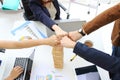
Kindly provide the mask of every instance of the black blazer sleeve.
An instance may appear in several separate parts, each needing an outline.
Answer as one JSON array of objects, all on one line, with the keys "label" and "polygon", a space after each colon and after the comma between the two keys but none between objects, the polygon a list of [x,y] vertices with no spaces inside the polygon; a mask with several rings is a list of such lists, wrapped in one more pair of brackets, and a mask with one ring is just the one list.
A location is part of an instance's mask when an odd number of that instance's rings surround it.
[{"label": "black blazer sleeve", "polygon": [[101,51],[97,50],[93,48],[90,48],[83,44],[79,42],[78,41],[73,51],[75,53],[81,57],[87,60],[88,61],[93,63],[99,66],[100,67],[101,67],[109,71],[110,72],[115,73],[119,73],[120,71],[120,58],[119,58],[112,56],[109,55]]},{"label": "black blazer sleeve", "polygon": [[50,17],[48,10],[38,2],[40,0],[30,0],[29,5],[30,8],[33,13],[34,16],[36,20],[40,21],[45,25],[52,30],[52,26],[55,24],[56,24]]}]

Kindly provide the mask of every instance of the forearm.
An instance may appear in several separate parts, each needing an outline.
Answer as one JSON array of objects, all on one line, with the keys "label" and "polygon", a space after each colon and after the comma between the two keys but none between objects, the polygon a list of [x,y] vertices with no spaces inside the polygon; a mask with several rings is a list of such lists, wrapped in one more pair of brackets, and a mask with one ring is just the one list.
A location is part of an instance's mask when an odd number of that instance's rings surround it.
[{"label": "forearm", "polygon": [[15,80],[13,79],[12,79],[9,75],[8,77],[3,80]]},{"label": "forearm", "polygon": [[41,22],[45,25],[52,30],[53,30],[52,27],[52,26],[57,23],[53,22],[55,21],[51,19],[43,10],[44,6],[43,8],[41,4],[41,7],[39,6],[40,4],[39,5],[35,5],[38,3],[35,1],[30,1],[30,6],[29,6],[34,15],[37,20]]},{"label": "forearm", "polygon": [[25,48],[37,46],[42,45],[49,45],[49,41],[47,37],[46,39],[33,40],[26,40],[20,41],[17,45],[16,43],[16,48]]},{"label": "forearm", "polygon": [[84,25],[83,28],[87,34],[88,34],[94,31],[103,26],[116,20],[120,18],[120,3],[106,10],[97,16],[92,20]]},{"label": "forearm", "polygon": [[15,49],[22,48],[26,48],[35,46],[47,44],[46,42],[47,41],[42,39],[36,40],[34,40],[30,39],[32,40],[28,40],[18,41],[0,41],[0,48],[13,49],[14,48]]},{"label": "forearm", "polygon": [[57,30],[61,30],[61,28],[55,24],[53,26],[52,24],[52,28],[55,32]]}]

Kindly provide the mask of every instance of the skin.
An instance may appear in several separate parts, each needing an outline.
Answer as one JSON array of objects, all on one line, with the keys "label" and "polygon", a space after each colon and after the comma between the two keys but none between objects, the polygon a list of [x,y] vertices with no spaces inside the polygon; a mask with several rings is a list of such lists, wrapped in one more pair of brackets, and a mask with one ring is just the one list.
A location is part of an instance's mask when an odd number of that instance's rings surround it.
[{"label": "skin", "polygon": [[54,26],[53,24],[52,29],[55,31],[56,35],[63,37],[63,36],[67,36],[68,34],[66,31],[62,30],[59,26],[55,25]]},{"label": "skin", "polygon": [[[58,25],[54,24],[53,26],[52,24],[52,29],[55,31],[56,35],[60,36],[64,36],[68,35],[68,33],[60,28]],[[48,3],[43,6],[49,6],[50,8],[50,3]],[[48,0],[41,0],[44,2],[50,1]],[[52,1],[53,0],[51,0],[51,1]]]},{"label": "skin", "polygon": [[11,41],[5,40],[7,41],[4,40],[0,40],[0,48],[13,49],[27,48],[36,46],[43,45],[55,46],[59,44],[60,43],[59,40],[60,38],[57,36],[54,35],[48,38],[42,39],[38,39],[36,40],[30,39],[19,41]]},{"label": "skin", "polygon": [[4,80],[13,80],[17,78],[23,71],[23,68],[19,66],[15,66],[17,67],[14,67],[10,73],[10,75]]},{"label": "skin", "polygon": [[83,36],[77,31],[73,31],[69,32],[69,35],[68,35],[71,40],[76,41],[82,38]]},{"label": "skin", "polygon": [[[71,40],[69,37],[66,36],[62,38],[61,41],[61,45],[67,48],[74,48],[76,44],[76,42]],[[91,47],[93,46],[93,44],[90,40],[86,40],[84,43],[86,46]]]},{"label": "skin", "polygon": [[62,38],[61,41],[61,45],[67,48],[74,48],[76,44],[77,43],[73,41],[68,37],[66,36]]}]

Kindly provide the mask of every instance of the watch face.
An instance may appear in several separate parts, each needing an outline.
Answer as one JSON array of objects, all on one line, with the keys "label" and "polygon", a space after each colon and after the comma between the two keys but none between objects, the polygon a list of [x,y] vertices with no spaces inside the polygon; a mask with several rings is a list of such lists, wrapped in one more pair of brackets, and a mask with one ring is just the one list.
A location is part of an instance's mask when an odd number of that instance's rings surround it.
[{"label": "watch face", "polygon": [[85,34],[82,29],[79,29],[79,33],[83,36],[85,36]]},{"label": "watch face", "polygon": [[79,29],[79,33],[80,33],[82,29]]}]

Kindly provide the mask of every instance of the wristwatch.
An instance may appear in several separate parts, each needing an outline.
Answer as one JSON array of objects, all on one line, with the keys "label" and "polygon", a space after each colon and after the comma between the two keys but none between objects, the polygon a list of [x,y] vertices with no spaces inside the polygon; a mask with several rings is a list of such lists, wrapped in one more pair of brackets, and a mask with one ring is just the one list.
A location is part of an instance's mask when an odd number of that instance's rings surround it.
[{"label": "wristwatch", "polygon": [[84,29],[79,29],[78,32],[83,36],[87,35],[86,34],[83,30]]}]

